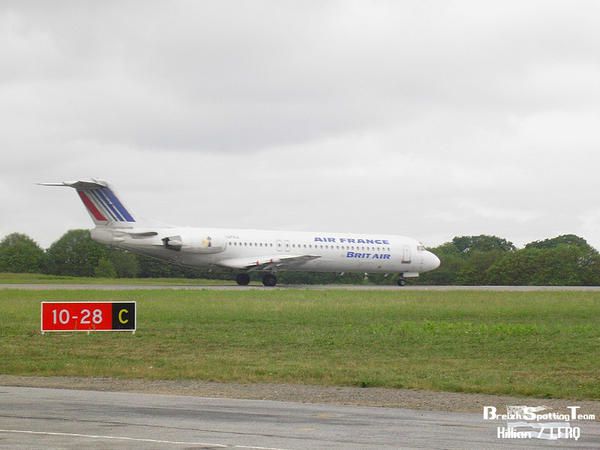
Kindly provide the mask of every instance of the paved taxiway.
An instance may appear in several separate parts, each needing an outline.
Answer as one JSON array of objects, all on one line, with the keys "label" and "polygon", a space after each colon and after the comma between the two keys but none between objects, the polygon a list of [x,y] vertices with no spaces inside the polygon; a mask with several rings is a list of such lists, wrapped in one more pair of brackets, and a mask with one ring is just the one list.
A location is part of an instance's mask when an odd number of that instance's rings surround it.
[{"label": "paved taxiway", "polygon": [[553,291],[577,291],[600,292],[600,286],[416,286],[418,285],[400,287],[392,285],[282,285],[275,287],[265,287],[261,285],[240,286],[232,284],[212,285],[176,285],[172,284],[156,285],[110,284],[44,284],[30,283],[16,284],[0,283],[0,289],[52,290],[159,290],[163,289],[172,290],[229,290],[236,291],[253,290],[294,289],[327,290],[384,291],[483,291],[506,292]]},{"label": "paved taxiway", "polygon": [[600,448],[600,423],[581,422],[582,431],[580,441],[564,440],[557,442],[545,440],[498,440],[495,432],[499,423],[483,422],[481,414],[433,412],[394,408],[376,408],[252,400],[222,399],[166,395],[0,386],[0,448],[20,449],[43,448],[135,448],[212,449],[227,448],[250,449],[274,449],[431,448],[524,448]]}]

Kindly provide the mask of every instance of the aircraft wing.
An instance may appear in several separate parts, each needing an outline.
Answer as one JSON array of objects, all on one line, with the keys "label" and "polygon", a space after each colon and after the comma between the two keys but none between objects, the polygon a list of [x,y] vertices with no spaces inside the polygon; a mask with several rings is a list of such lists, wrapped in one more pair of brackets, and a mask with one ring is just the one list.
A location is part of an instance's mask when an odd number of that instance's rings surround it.
[{"label": "aircraft wing", "polygon": [[236,258],[223,260],[217,263],[217,265],[232,269],[242,269],[250,271],[256,271],[276,269],[288,269],[294,267],[300,266],[309,261],[319,258],[321,257],[318,255],[280,255],[273,256],[262,256],[255,258]]}]

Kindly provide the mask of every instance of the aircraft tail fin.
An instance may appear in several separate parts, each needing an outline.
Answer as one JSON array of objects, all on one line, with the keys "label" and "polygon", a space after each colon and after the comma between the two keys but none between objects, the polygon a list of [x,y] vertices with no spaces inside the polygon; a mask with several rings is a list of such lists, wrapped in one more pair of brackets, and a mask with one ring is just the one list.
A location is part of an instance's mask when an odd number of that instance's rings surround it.
[{"label": "aircraft tail fin", "polygon": [[62,186],[71,187],[75,189],[95,224],[101,226],[131,227],[136,225],[136,221],[128,208],[124,204],[117,195],[114,190],[107,182],[94,179],[77,181],[54,183],[38,183],[44,186]]}]

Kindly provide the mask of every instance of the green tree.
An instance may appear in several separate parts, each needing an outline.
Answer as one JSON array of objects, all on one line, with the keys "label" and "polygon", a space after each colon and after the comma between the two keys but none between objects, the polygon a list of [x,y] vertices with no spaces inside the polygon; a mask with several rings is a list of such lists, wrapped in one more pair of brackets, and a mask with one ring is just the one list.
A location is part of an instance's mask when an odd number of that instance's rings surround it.
[{"label": "green tree", "polygon": [[116,272],[116,276],[120,278],[133,278],[138,276],[139,268],[138,258],[133,254],[125,250],[115,248],[108,250],[108,258]]},{"label": "green tree", "polygon": [[27,273],[32,273],[41,272],[44,266],[45,256],[43,249],[32,239],[25,234],[13,233],[6,236],[0,243],[0,272]]},{"label": "green tree", "polygon": [[451,241],[430,250],[440,258],[441,264],[439,268],[434,271],[422,274],[416,282],[420,284],[457,285],[475,285],[486,284],[486,270],[506,253],[513,252],[516,248],[513,243],[495,236],[481,235],[478,236],[462,236],[456,237]]},{"label": "green tree", "polygon": [[107,248],[91,239],[89,230],[71,230],[66,233],[57,241],[51,245],[47,252],[47,271],[52,274],[78,276],[94,276],[99,260],[107,255]]},{"label": "green tree", "polygon": [[456,274],[455,283],[461,285],[483,285],[487,283],[487,271],[493,264],[507,253],[506,251],[498,250],[483,251],[479,250],[473,250],[469,252],[468,257],[464,258],[464,262]]},{"label": "green tree", "polygon": [[494,236],[484,235],[480,235],[478,236],[462,236],[453,238],[452,242],[459,252],[467,254],[466,253],[477,250],[485,252],[488,251],[498,251],[507,252],[517,250],[513,243],[505,239]]},{"label": "green tree", "polygon": [[554,238],[536,241],[526,244],[525,248],[554,248],[562,245],[573,246],[581,248],[587,250],[595,250],[587,242],[585,239],[572,234],[567,234],[565,235],[561,235]]},{"label": "green tree", "polygon": [[141,255],[137,255],[137,258],[139,269],[138,275],[143,278],[181,278],[185,277],[184,268],[159,259]]},{"label": "green tree", "polygon": [[489,268],[486,275],[487,281],[492,284],[507,285],[595,285],[600,284],[600,255],[593,249],[586,249],[579,245],[558,244],[550,247],[543,246],[539,247],[530,246],[506,255]]},{"label": "green tree", "polygon": [[522,250],[507,254],[489,268],[486,275],[487,284],[498,285],[528,285],[532,275],[540,261],[540,249],[529,249],[526,251]]},{"label": "green tree", "polygon": [[593,248],[592,251],[588,252],[580,257],[578,262],[580,269],[580,279],[582,285],[592,285],[596,286],[600,285],[600,254]]},{"label": "green tree", "polygon": [[114,278],[117,276],[117,272],[111,261],[106,257],[100,258],[96,267],[94,271],[94,277],[110,278]]}]

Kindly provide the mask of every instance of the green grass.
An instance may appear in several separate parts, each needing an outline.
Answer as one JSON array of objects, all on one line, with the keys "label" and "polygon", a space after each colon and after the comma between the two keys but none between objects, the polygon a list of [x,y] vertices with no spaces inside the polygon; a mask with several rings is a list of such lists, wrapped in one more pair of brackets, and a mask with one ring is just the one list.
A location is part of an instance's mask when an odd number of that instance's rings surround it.
[{"label": "green grass", "polygon": [[[167,284],[180,285],[218,285],[229,282],[225,280],[203,279],[173,278],[108,278],[86,277],[64,276],[55,275],[19,273],[4,273],[0,272],[0,284],[64,284],[62,283],[87,285],[100,284],[98,285],[113,284],[146,285],[163,285]],[[229,283],[234,285],[233,278]]]},{"label": "green grass", "polygon": [[[242,382],[277,382],[334,385],[376,386],[578,399],[600,399],[600,292],[422,292],[305,290],[249,291],[42,291],[0,290],[0,374],[98,376],[157,379],[193,379]],[[125,333],[69,334],[39,334],[39,301],[58,299],[136,300],[138,304],[138,332],[133,336]]]}]

